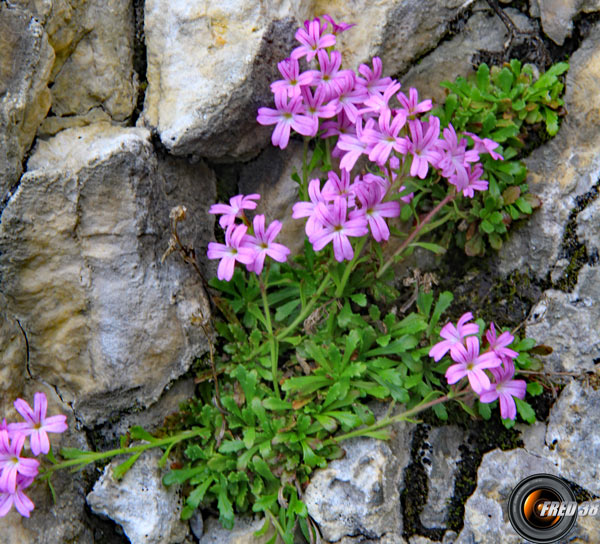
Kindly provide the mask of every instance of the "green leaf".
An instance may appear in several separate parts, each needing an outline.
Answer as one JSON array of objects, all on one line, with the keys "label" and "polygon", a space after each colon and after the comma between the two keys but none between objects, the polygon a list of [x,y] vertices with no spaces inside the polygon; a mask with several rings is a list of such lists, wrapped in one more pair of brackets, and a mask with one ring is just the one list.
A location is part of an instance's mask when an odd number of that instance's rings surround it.
[{"label": "green leaf", "polygon": [[543,389],[542,385],[538,382],[530,382],[528,383],[527,384],[527,393],[531,396],[537,396],[543,393]]},{"label": "green leaf", "polygon": [[446,248],[434,243],[428,242],[412,242],[408,247],[420,247],[424,249],[428,250],[436,254],[436,255],[440,255],[446,252]]},{"label": "green leaf", "polygon": [[164,485],[167,486],[174,484],[179,484],[183,483],[191,478],[196,475],[207,470],[203,467],[192,467],[182,469],[172,470],[165,475],[162,480]]},{"label": "green leaf", "polygon": [[523,213],[530,214],[531,214],[533,210],[531,206],[524,198],[520,197],[516,200],[515,204]]},{"label": "green leaf", "polygon": [[529,403],[517,397],[514,397],[518,413],[524,420],[531,424],[535,423],[536,417],[535,412]]},{"label": "green leaf", "polygon": [[252,448],[254,444],[256,437],[256,429],[253,427],[249,427],[243,430],[243,439],[245,447],[248,449]]},{"label": "green leaf", "polygon": [[329,378],[322,376],[301,376],[287,379],[282,385],[281,387],[283,391],[300,391],[302,394],[307,395],[322,388],[331,384],[332,380]]},{"label": "green leaf", "polygon": [[448,291],[443,291],[439,296],[434,309],[431,319],[429,327],[429,334],[433,333],[433,329],[437,324],[442,314],[450,305],[453,301],[454,297],[452,293]]},{"label": "green leaf", "polygon": [[490,76],[489,78],[490,71],[488,65],[483,62],[478,68],[476,77],[477,81],[477,86],[479,90],[483,92],[487,92],[489,87],[490,81]]},{"label": "green leaf", "polygon": [[508,93],[510,90],[514,81],[514,77],[512,73],[509,69],[505,67],[500,72],[497,77],[497,82],[499,86],[504,93]]},{"label": "green leaf", "polygon": [[392,342],[386,346],[369,350],[365,355],[369,357],[373,357],[381,355],[395,354],[407,351],[415,347],[419,342],[419,340],[413,336],[409,335],[405,335],[400,338]]},{"label": "green leaf", "polygon": [[278,307],[275,314],[275,320],[280,322],[284,320],[300,305],[300,299],[295,299],[284,304]]},{"label": "green leaf", "polygon": [[147,431],[140,426],[132,426],[129,431],[130,435],[133,440],[144,440],[148,442],[152,443],[158,440]]},{"label": "green leaf", "polygon": [[252,459],[252,465],[255,471],[266,480],[274,483],[277,479],[273,474],[265,460],[258,456],[254,456]]},{"label": "green leaf", "polygon": [[220,513],[219,518],[220,521],[223,526],[228,529],[232,529],[234,525],[234,514],[232,504],[227,493],[227,483],[225,477],[221,473],[220,478],[220,487],[217,505]]},{"label": "green leaf", "polygon": [[350,296],[351,300],[359,306],[361,307],[365,307],[367,303],[367,299],[365,294],[361,293],[357,293]]},{"label": "green leaf", "polygon": [[417,306],[421,314],[428,318],[431,310],[431,306],[433,302],[433,293],[425,293],[424,291],[420,291],[417,297]]},{"label": "green leaf", "polygon": [[94,454],[94,452],[86,451],[75,448],[62,448],[60,451],[60,455],[65,459],[71,459],[84,458]]},{"label": "green leaf", "polygon": [[269,410],[274,411],[291,410],[292,408],[291,403],[282,400],[274,397],[269,397],[264,399],[262,403],[265,408]]},{"label": "green leaf", "polygon": [[525,338],[521,340],[515,345],[511,348],[519,352],[524,351],[528,351],[532,349],[536,344],[535,340],[531,338]]},{"label": "green leaf", "polygon": [[245,448],[245,445],[243,441],[238,439],[239,440],[229,440],[223,441],[221,445],[218,450],[219,452],[224,454],[229,453],[236,452],[240,450]]},{"label": "green leaf", "polygon": [[188,505],[194,510],[197,508],[202,501],[207,491],[210,486],[214,481],[214,476],[207,476],[205,480],[201,484],[194,488],[187,498],[186,503]]},{"label": "green leaf", "polygon": [[495,228],[493,224],[491,223],[486,219],[480,223],[480,229],[484,232],[488,234],[494,232]]},{"label": "green leaf", "polygon": [[120,480],[127,472],[131,468],[135,462],[140,456],[142,452],[138,452],[138,453],[131,455],[125,462],[121,463],[114,468],[112,472],[113,476],[116,480]]},{"label": "green leaf", "polygon": [[448,418],[448,413],[445,406],[442,404],[436,404],[438,405],[434,405],[433,410],[437,417],[441,420],[446,421]]},{"label": "green leaf", "polygon": [[478,411],[484,420],[489,420],[491,417],[491,403],[483,403],[479,401],[478,402]]},{"label": "green leaf", "polygon": [[555,136],[559,129],[558,122],[558,117],[557,113],[552,110],[548,108],[544,108],[546,128],[547,131],[550,136]]}]

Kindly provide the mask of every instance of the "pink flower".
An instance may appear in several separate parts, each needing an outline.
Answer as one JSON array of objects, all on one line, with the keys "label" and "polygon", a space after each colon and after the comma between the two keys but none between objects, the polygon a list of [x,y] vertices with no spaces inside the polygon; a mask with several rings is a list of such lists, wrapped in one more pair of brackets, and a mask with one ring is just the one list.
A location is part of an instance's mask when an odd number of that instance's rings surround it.
[{"label": "pink flower", "polygon": [[466,150],[467,140],[462,138],[459,143],[457,135],[451,124],[443,130],[444,138],[438,141],[438,149],[442,152],[439,156],[436,166],[442,170],[442,175],[447,178],[453,178],[456,186],[458,190],[462,190],[468,186],[468,176],[466,168],[467,164],[478,161],[479,157],[478,153],[474,150]]},{"label": "pink flower", "polygon": [[313,80],[313,74],[309,72],[300,73],[299,64],[296,59],[286,59],[278,63],[278,68],[284,79],[271,83],[271,89],[273,93],[284,92],[290,97],[292,97],[300,95],[301,87],[310,85]]},{"label": "pink flower", "polygon": [[503,156],[493,150],[499,147],[498,143],[488,138],[481,138],[474,134],[469,132],[464,132],[463,134],[472,138],[474,143],[474,149],[477,153],[481,154],[488,153],[495,160],[503,160]]},{"label": "pink flower", "polygon": [[306,234],[310,238],[312,234],[321,230],[322,226],[316,213],[316,207],[320,202],[324,203],[326,202],[321,193],[320,183],[320,179],[314,179],[309,182],[308,191],[310,202],[299,202],[294,204],[292,218],[297,219],[307,217],[309,218],[306,224],[305,229]]},{"label": "pink flower", "polygon": [[224,280],[228,281],[232,278],[236,261],[249,265],[254,261],[255,253],[253,249],[247,247],[243,247],[242,243],[248,228],[244,225],[230,225],[227,229],[225,235],[225,245],[211,241],[208,246],[207,257],[210,259],[221,259],[218,267],[217,276],[219,280]]},{"label": "pink flower", "polygon": [[339,91],[336,97],[332,100],[332,104],[335,105],[339,112],[342,108],[352,123],[356,122],[358,114],[357,104],[362,104],[363,102],[368,96],[365,90],[359,87],[355,87],[354,75],[340,81],[339,87]]},{"label": "pink flower", "polygon": [[456,349],[455,346],[462,344],[464,337],[471,335],[478,334],[479,330],[479,326],[474,323],[466,323],[474,318],[471,312],[467,312],[461,316],[456,327],[452,323],[448,323],[440,330],[440,335],[444,340],[434,345],[429,352],[429,356],[434,358],[437,363],[449,350]]},{"label": "pink flower", "polygon": [[9,425],[9,430],[13,433],[17,432],[30,437],[30,449],[34,455],[45,454],[49,452],[50,445],[47,433],[61,433],[67,430],[66,416],[61,414],[49,417],[46,417],[47,409],[47,399],[45,394],[37,391],[34,395],[34,406],[33,410],[25,400],[18,398],[14,403],[15,408],[26,421],[22,423],[14,423]]},{"label": "pink flower", "polygon": [[340,136],[346,134],[356,134],[356,129],[355,124],[348,119],[343,110],[339,112],[336,120],[327,121],[322,123],[323,134],[320,137],[324,139],[334,136]]},{"label": "pink flower", "polygon": [[408,116],[412,116],[418,113],[424,113],[431,110],[433,106],[432,101],[428,99],[422,102],[418,103],[418,91],[414,88],[409,88],[409,97],[407,98],[405,94],[401,92],[397,93],[397,98],[405,110]]},{"label": "pink flower", "polygon": [[323,87],[318,87],[315,91],[313,96],[309,87],[302,87],[301,93],[304,103],[305,115],[311,119],[313,123],[313,129],[311,135],[312,136],[316,135],[319,127],[319,118],[331,118],[337,113],[338,109],[336,105],[330,102],[326,104],[324,104],[327,98],[327,92]]},{"label": "pink flower", "polygon": [[501,362],[492,351],[481,354],[479,352],[479,340],[476,336],[471,336],[466,339],[466,347],[461,343],[455,344],[454,349],[451,353],[452,358],[457,364],[451,365],[447,370],[445,375],[449,384],[457,383],[461,379],[466,376],[468,378],[471,388],[478,394],[490,388],[490,381],[484,369],[500,366]]},{"label": "pink flower", "polygon": [[[362,114],[368,114],[379,115],[385,111],[390,111],[389,101],[400,88],[402,86],[397,82],[392,80],[382,94],[377,93],[372,95],[364,101],[364,108],[359,112]],[[404,115],[405,119],[406,115]]]},{"label": "pink flower", "polygon": [[[355,124],[356,130],[356,134],[341,134],[337,140],[336,148],[346,153],[340,153],[341,157],[340,166],[341,170],[351,171],[356,162],[363,153],[368,155],[369,149],[369,145],[361,139],[363,130],[362,123],[362,119],[358,117]],[[365,127],[372,130],[375,124],[373,119],[368,119]]]},{"label": "pink flower", "polygon": [[16,489],[12,492],[0,489],[0,517],[6,516],[14,504],[15,507],[20,514],[25,517],[29,517],[31,512],[34,508],[34,504],[31,500],[23,491],[26,488],[34,481],[34,477],[25,477],[18,473],[16,481]]},{"label": "pink flower", "polygon": [[327,27],[327,23],[321,23],[318,18],[304,22],[304,27],[297,30],[295,37],[302,45],[294,49],[291,54],[291,58],[296,60],[306,56],[306,61],[311,61],[319,51],[323,50],[336,44],[336,37],[332,34],[323,34]]},{"label": "pink flower", "polygon": [[251,194],[246,196],[242,195],[236,195],[230,199],[230,205],[220,203],[212,205],[208,212],[211,214],[223,214],[219,221],[220,226],[224,229],[235,223],[235,219],[243,216],[243,210],[253,210],[257,207],[257,203],[253,201],[260,199],[260,194]]},{"label": "pink flower", "polygon": [[366,90],[369,95],[377,95],[382,94],[392,85],[392,78],[388,77],[382,78],[382,60],[378,57],[373,57],[372,61],[373,69],[372,69],[366,64],[362,64],[359,66],[358,71],[363,77],[357,77],[357,86],[362,87]]},{"label": "pink flower", "polygon": [[336,23],[332,17],[327,14],[323,14],[322,18],[327,21],[331,24],[333,33],[336,35],[351,28],[357,24],[354,23],[346,23],[342,22]]},{"label": "pink flower", "polygon": [[486,333],[486,338],[489,344],[489,348],[494,351],[499,358],[503,361],[507,360],[511,361],[519,355],[517,352],[507,347],[514,341],[514,336],[508,331],[503,332],[498,338],[496,334],[494,323],[492,322],[489,327],[489,329]]},{"label": "pink flower", "polygon": [[252,249],[254,253],[254,261],[246,266],[248,270],[257,274],[261,273],[264,266],[264,262],[267,255],[278,262],[284,262],[290,253],[290,249],[283,245],[273,241],[282,229],[282,223],[276,220],[272,222],[265,231],[265,215],[256,215],[253,220],[254,236],[246,235],[243,242],[244,246]]},{"label": "pink flower", "polygon": [[348,208],[353,208],[355,205],[355,192],[354,194],[355,185],[350,183],[350,175],[348,170],[341,170],[341,178],[333,171],[328,171],[328,179],[322,189],[322,196],[327,201],[332,201],[338,198],[344,198],[347,202]]},{"label": "pink flower", "polygon": [[287,101],[287,93],[283,91],[275,92],[275,101],[276,109],[263,107],[258,110],[257,122],[263,125],[268,125],[277,124],[272,135],[272,142],[274,146],[279,146],[282,150],[287,146],[292,128],[297,132],[303,135],[308,136],[312,135],[313,129],[313,122],[311,118],[305,115],[301,96],[296,96]]},{"label": "pink flower", "polygon": [[10,493],[15,493],[17,476],[19,474],[25,477],[35,477],[38,473],[39,460],[21,457],[21,453],[26,437],[23,433],[15,433],[10,440],[7,431],[1,430],[0,435],[0,490]]},{"label": "pink flower", "polygon": [[341,52],[333,50],[329,56],[325,50],[320,50],[317,55],[320,67],[320,71],[311,71],[314,75],[313,81],[313,85],[317,85],[325,89],[328,100],[337,97],[342,91],[348,78],[354,81],[355,75],[351,70],[340,70],[342,59]]},{"label": "pink flower", "polygon": [[438,155],[436,148],[438,141],[440,126],[440,122],[437,117],[431,116],[428,121],[424,122],[418,119],[409,121],[410,136],[407,146],[407,151],[413,155],[413,159],[410,170],[410,175],[419,177],[421,179],[425,178],[429,169],[429,164],[433,164],[436,160]]},{"label": "pink flower", "polygon": [[[467,173],[467,186],[462,189],[463,196],[473,198],[474,194],[474,191],[483,191],[488,189],[488,181],[479,179],[483,173],[483,169],[482,165],[478,163],[472,167],[469,164],[466,169]],[[453,184],[458,186],[454,176],[452,176],[449,181]]]},{"label": "pink flower", "polygon": [[499,398],[501,417],[504,419],[515,419],[517,411],[514,398],[524,399],[526,392],[526,382],[523,380],[516,380],[512,379],[514,375],[514,367],[511,360],[511,364],[504,367],[499,366],[491,370],[494,376],[496,383],[491,384],[490,387],[480,393],[479,401],[483,403],[490,403]]},{"label": "pink flower", "polygon": [[353,215],[354,211],[347,219],[347,205],[345,199],[336,199],[331,206],[327,206],[323,203],[319,203],[316,210],[323,228],[309,239],[313,245],[314,250],[318,251],[324,248],[328,243],[333,242],[334,254],[337,261],[350,260],[354,257],[354,252],[348,237],[359,237],[367,234],[367,223],[364,217]]},{"label": "pink flower", "polygon": [[361,183],[356,189],[356,195],[361,204],[359,212],[365,216],[374,239],[379,242],[389,239],[390,231],[384,218],[392,218],[400,215],[400,204],[394,201],[386,202],[381,202],[385,194],[377,183]]},{"label": "pink flower", "polygon": [[407,120],[404,112],[400,112],[391,119],[391,110],[383,110],[379,117],[379,130],[365,128],[363,131],[363,141],[369,145],[373,146],[369,154],[369,160],[376,162],[380,165],[385,164],[389,157],[392,149],[404,154],[406,150],[406,142],[405,138],[397,136]]}]

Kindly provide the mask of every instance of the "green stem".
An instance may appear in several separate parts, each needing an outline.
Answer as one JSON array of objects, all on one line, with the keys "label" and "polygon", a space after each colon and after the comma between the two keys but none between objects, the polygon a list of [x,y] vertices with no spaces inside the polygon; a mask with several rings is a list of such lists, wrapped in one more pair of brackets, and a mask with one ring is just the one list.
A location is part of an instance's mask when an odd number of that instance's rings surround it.
[{"label": "green stem", "polygon": [[367,433],[375,431],[393,424],[410,419],[415,415],[438,404],[464,396],[471,391],[465,390],[458,393],[450,393],[426,403],[419,404],[412,408],[394,416],[389,416],[382,419],[369,426],[360,428],[345,434],[336,436],[328,441],[336,443],[353,438],[363,436]]},{"label": "green stem", "polygon": [[431,221],[431,220],[444,206],[455,198],[457,194],[456,192],[451,192],[446,195],[443,200],[438,203],[417,226],[408,237],[386,262],[382,265],[376,275],[379,279],[394,261],[397,256],[400,255],[419,234],[425,225]]},{"label": "green stem", "polygon": [[271,355],[271,363],[272,379],[275,392],[278,398],[281,398],[277,377],[278,365],[278,343],[273,332],[270,309],[269,307],[266,289],[261,277],[259,277],[260,290],[261,292],[267,328],[269,336],[269,343]]},{"label": "green stem", "polygon": [[91,463],[124,454],[128,455],[140,453],[153,448],[161,447],[167,445],[173,445],[179,442],[201,435],[203,431],[201,428],[195,430],[187,431],[168,437],[162,439],[158,439],[152,442],[138,445],[114,449],[101,452],[82,452],[81,456],[71,459],[66,460],[48,467],[39,477],[48,479],[53,472],[66,468],[84,466]]},{"label": "green stem", "polygon": [[342,296],[345,287],[351,273],[356,263],[359,258],[368,236],[363,236],[359,241],[355,249],[353,258],[347,265],[345,269],[340,283],[337,288],[335,293],[335,297],[338,298]]}]

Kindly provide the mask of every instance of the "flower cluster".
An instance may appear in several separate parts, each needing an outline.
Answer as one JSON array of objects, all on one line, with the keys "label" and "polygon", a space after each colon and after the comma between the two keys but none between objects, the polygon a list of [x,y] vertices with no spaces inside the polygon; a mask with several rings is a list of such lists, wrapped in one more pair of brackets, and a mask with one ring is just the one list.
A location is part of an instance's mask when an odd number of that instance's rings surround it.
[{"label": "flower cluster", "polygon": [[444,339],[431,348],[429,354],[437,362],[449,351],[451,359],[456,363],[447,368],[445,376],[449,384],[454,384],[466,377],[472,390],[478,395],[481,403],[490,403],[498,399],[502,418],[516,419],[516,408],[514,398],[524,399],[526,391],[526,381],[514,379],[515,371],[514,359],[519,354],[508,347],[514,340],[513,335],[507,331],[498,336],[492,322],[485,334],[487,348],[482,352],[480,348],[479,333],[479,324],[469,322],[473,317],[472,312],[467,312],[458,321],[456,325],[449,323],[440,330],[440,336]]},{"label": "flower cluster", "polygon": [[22,456],[22,451],[28,436],[30,449],[33,455],[47,454],[50,450],[50,445],[47,433],[62,433],[67,429],[66,416],[58,415],[47,417],[47,400],[45,394],[39,392],[34,394],[34,405],[33,410],[28,403],[22,399],[18,399],[13,403],[16,409],[25,421],[7,424],[5,418],[0,425],[0,517],[5,516],[11,509],[13,505],[22,516],[29,517],[30,513],[34,508],[34,504],[24,491],[34,480],[38,473],[39,460]]},{"label": "flower cluster", "polygon": [[[432,108],[431,100],[420,101],[416,89],[410,88],[407,95],[400,90],[400,83],[389,77],[384,77],[381,59],[374,57],[371,65],[361,64],[356,74],[353,70],[341,69],[342,55],[334,48],[337,34],[353,26],[345,23],[336,23],[329,15],[305,22],[295,35],[301,45],[292,51],[291,56],[277,64],[283,79],[271,83],[276,109],[263,107],[258,110],[257,122],[264,125],[275,125],[271,143],[283,149],[288,145],[291,130],[308,137],[332,138],[332,156],[338,158],[341,175],[330,172],[326,184],[329,188],[328,195],[318,180],[312,180],[309,187],[310,201],[297,204],[294,208],[294,218],[308,217],[306,232],[316,251],[332,241],[337,261],[352,258],[353,253],[348,237],[365,235],[368,227],[376,241],[388,240],[389,232],[385,219],[400,215],[399,201],[411,199],[401,181],[407,178],[424,179],[434,170],[466,197],[474,197],[474,191],[487,190],[488,182],[481,179],[483,168],[479,162],[481,154],[490,154],[496,159],[503,158],[495,150],[499,145],[489,139],[482,139],[471,133],[457,134],[452,124],[442,130],[439,119],[429,113]],[[370,174],[355,177],[350,185],[350,173],[362,156],[372,162],[380,175]],[[307,63],[307,70],[301,70],[300,61]]]},{"label": "flower cluster", "polygon": [[[283,226],[277,219],[266,228],[264,215],[256,215],[251,224],[246,216],[244,210],[255,210],[257,205],[255,201],[261,198],[259,194],[246,195],[237,195],[230,199],[230,204],[216,204],[210,207],[209,213],[221,215],[219,222],[220,226],[225,229],[225,244],[214,242],[209,243],[207,254],[209,259],[220,259],[217,272],[218,279],[229,281],[233,276],[236,261],[245,264],[248,270],[257,274],[262,272],[266,256],[280,262],[285,262],[290,251],[287,247],[274,241]],[[237,223],[237,219],[241,219],[242,223]]]}]

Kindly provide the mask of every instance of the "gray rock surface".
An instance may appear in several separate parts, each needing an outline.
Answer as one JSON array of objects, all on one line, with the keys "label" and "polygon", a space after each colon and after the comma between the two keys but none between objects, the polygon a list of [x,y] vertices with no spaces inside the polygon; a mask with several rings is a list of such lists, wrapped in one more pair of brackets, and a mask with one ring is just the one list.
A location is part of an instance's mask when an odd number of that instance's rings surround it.
[{"label": "gray rock surface", "polygon": [[586,265],[579,271],[578,282],[572,294],[552,289],[545,292],[542,298],[533,309],[526,325],[527,336],[533,338],[539,343],[551,346],[553,351],[550,355],[543,357],[544,368],[551,371],[579,372],[593,370],[597,361],[600,357],[600,331],[597,325],[600,319],[600,268]]},{"label": "gray rock surface", "polygon": [[261,537],[254,536],[254,533],[263,527],[264,520],[259,518],[242,517],[238,517],[232,530],[224,529],[216,518],[208,518],[204,526],[204,533],[199,540],[199,544],[264,544],[274,535],[272,526],[267,534]]},{"label": "gray rock surface", "polygon": [[188,530],[187,524],[180,520],[181,504],[180,492],[177,486],[165,487],[162,483],[163,470],[159,469],[158,462],[162,454],[161,450],[150,450],[141,455],[131,468],[119,482],[113,478],[112,470],[125,459],[116,459],[107,466],[91,492],[87,496],[87,502],[94,512],[108,517],[120,524],[132,544],[179,544],[185,540]]},{"label": "gray rock surface", "polygon": [[542,27],[545,34],[557,44],[562,45],[567,37],[571,35],[573,27],[573,21],[581,12],[588,13],[600,10],[600,0],[533,0],[535,14],[541,18]]},{"label": "gray rock surface", "polygon": [[396,436],[390,443],[369,439],[352,439],[345,443],[346,456],[342,459],[331,462],[327,468],[316,471],[313,475],[305,493],[304,499],[310,515],[318,524],[325,539],[334,542],[346,536],[350,537],[359,534],[367,538],[376,539],[388,533],[402,534],[402,520],[398,506],[402,483],[402,475],[410,460],[410,434],[412,430],[409,425],[398,426]]},{"label": "gray rock surface", "polygon": [[588,256],[592,259],[597,260],[600,252],[600,199],[597,198],[578,214],[577,219],[577,234],[578,240],[586,246]]},{"label": "gray rock surface", "polygon": [[50,108],[51,98],[48,84],[54,59],[54,53],[44,29],[25,9],[7,7],[4,3],[0,6],[0,191],[0,200],[16,184],[22,172],[22,162],[33,141],[36,131]]},{"label": "gray rock surface", "polygon": [[192,215],[188,221],[198,237],[192,240],[197,247],[204,242],[214,219],[207,214],[208,203],[214,200],[214,176],[205,166],[184,164],[178,169],[168,162],[159,166],[150,145],[148,132],[143,129],[121,129],[103,123],[80,129],[67,130],[38,145],[19,188],[4,211],[0,231],[0,275],[9,313],[20,321],[29,339],[31,375],[56,386],[64,400],[71,403],[81,419],[88,424],[105,420],[115,411],[136,405],[147,406],[156,400],[168,383],[188,370],[193,358],[206,348],[206,339],[195,322],[209,311],[199,278],[180,259],[170,258],[160,265],[160,259],[169,242],[169,209],[185,198]]},{"label": "gray rock surface", "polygon": [[534,151],[525,161],[529,170],[528,183],[531,192],[540,196],[542,205],[520,229],[513,231],[509,240],[501,249],[499,266],[502,273],[508,273],[516,269],[522,271],[526,270],[536,277],[543,278],[559,259],[565,225],[570,212],[575,206],[575,198],[588,192],[600,179],[600,94],[597,89],[600,76],[600,23],[596,23],[588,37],[570,59],[570,68],[567,74],[564,100],[568,114],[563,120],[558,134],[546,144]]}]

